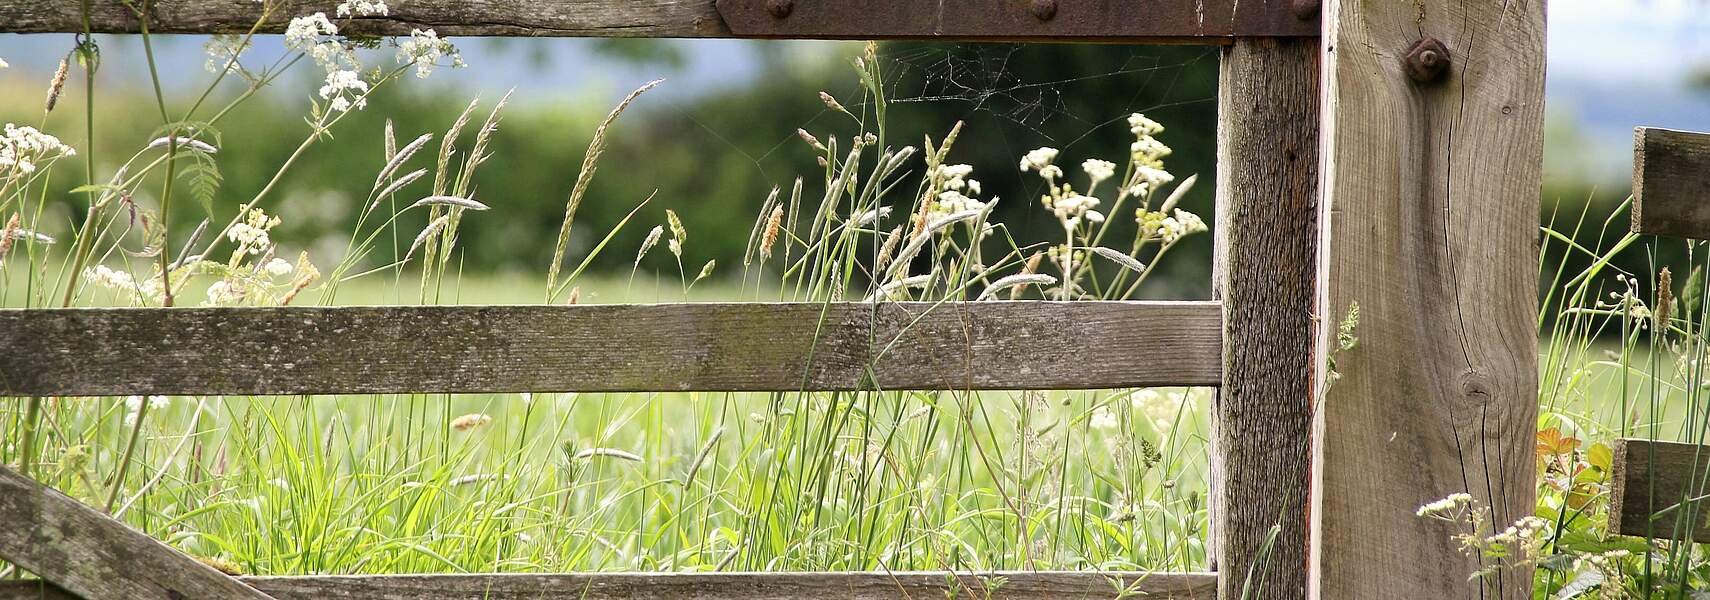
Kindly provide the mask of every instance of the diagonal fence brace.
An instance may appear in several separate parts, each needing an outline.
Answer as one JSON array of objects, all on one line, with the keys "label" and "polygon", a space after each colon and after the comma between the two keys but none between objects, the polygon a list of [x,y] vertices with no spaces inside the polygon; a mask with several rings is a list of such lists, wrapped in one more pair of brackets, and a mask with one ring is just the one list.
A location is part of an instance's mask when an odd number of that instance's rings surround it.
[{"label": "diagonal fence brace", "polygon": [[193,558],[82,503],[5,466],[0,466],[0,557],[86,600],[146,600],[227,599],[273,600],[269,596],[203,564]]}]

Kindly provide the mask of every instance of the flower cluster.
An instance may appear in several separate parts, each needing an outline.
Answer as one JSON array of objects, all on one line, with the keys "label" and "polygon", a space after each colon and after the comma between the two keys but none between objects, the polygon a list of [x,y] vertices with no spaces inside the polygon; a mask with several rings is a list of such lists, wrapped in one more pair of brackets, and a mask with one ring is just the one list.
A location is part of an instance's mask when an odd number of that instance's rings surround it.
[{"label": "flower cluster", "polygon": [[233,34],[215,34],[204,45],[204,51],[207,56],[205,68],[209,73],[220,74],[230,69],[240,68],[239,58],[253,46],[245,37]]},{"label": "flower cluster", "polygon": [[361,80],[355,71],[347,70],[336,70],[328,73],[324,84],[319,90],[320,97],[330,101],[329,108],[335,112],[344,112],[353,108],[360,110],[366,107],[366,96],[369,89],[368,83]]},{"label": "flower cluster", "polygon": [[262,254],[272,249],[273,245],[268,232],[282,222],[278,217],[271,217],[257,207],[251,210],[244,221],[233,225],[226,233],[227,237],[239,245],[234,254]]},{"label": "flower cluster", "polygon": [[452,68],[461,68],[465,66],[463,60],[455,47],[448,41],[442,39],[431,29],[425,30],[413,29],[408,40],[401,41],[398,45],[398,61],[402,64],[413,64],[418,78],[427,78],[442,59],[449,59]]},{"label": "flower cluster", "polygon": [[84,270],[83,276],[86,281],[99,287],[114,291],[135,302],[144,304],[158,302],[162,296],[163,290],[160,278],[152,277],[140,282],[128,272],[114,269],[103,265],[95,265]]},{"label": "flower cluster", "polygon": [[1208,231],[1208,227],[1198,215],[1176,207],[1171,215],[1160,211],[1141,211],[1136,219],[1141,228],[1140,235],[1144,237],[1160,239],[1167,245],[1172,244],[1187,236]]},{"label": "flower cluster", "polygon": [[970,179],[974,167],[964,164],[940,165],[934,168],[931,179],[938,184],[933,195],[934,201],[928,211],[928,219],[934,219],[966,211],[981,211],[986,209],[990,203],[980,201],[977,197],[982,193],[982,185],[978,180]]},{"label": "flower cluster", "polygon": [[1049,183],[1063,177],[1063,170],[1053,164],[1059,154],[1059,150],[1047,147],[1042,147],[1029,152],[1021,159],[1020,168],[1023,173],[1035,171]]},{"label": "flower cluster", "polygon": [[134,395],[126,398],[125,403],[127,411],[124,422],[128,426],[134,426],[145,402],[151,410],[160,410],[169,407],[171,402],[167,396],[154,395],[148,396],[145,400],[143,396]]},{"label": "flower cluster", "polygon": [[382,0],[345,0],[336,7],[336,14],[340,17],[353,17],[384,16],[388,15],[388,6]]},{"label": "flower cluster", "polygon": [[20,127],[8,122],[0,132],[0,184],[12,179],[25,177],[35,173],[38,168],[60,157],[75,156],[75,150],[55,137],[28,126]]}]

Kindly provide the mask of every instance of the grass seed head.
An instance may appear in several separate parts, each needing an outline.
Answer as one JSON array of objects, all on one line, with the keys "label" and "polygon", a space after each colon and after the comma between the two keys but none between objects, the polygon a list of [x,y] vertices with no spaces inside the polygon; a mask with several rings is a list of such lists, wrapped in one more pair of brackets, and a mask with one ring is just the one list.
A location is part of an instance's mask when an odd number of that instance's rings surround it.
[{"label": "grass seed head", "polygon": [[488,415],[480,413],[473,413],[464,415],[458,417],[451,422],[451,427],[455,430],[461,432],[468,432],[486,425],[492,421],[492,418]]},{"label": "grass seed head", "polygon": [[51,79],[44,105],[44,112],[51,113],[57,104],[63,89],[68,74],[69,62],[68,58],[62,58],[55,73]]},{"label": "grass seed head", "polygon": [[765,231],[762,237],[760,252],[762,263],[770,257],[774,246],[778,239],[779,232],[785,213],[783,206],[776,206],[773,210],[767,222]]}]

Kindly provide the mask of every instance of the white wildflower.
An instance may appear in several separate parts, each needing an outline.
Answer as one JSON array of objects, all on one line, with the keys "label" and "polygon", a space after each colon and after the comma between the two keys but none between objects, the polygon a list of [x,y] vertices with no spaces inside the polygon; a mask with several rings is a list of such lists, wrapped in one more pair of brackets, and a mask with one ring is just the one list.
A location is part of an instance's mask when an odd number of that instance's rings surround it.
[{"label": "white wildflower", "polygon": [[336,14],[340,17],[351,17],[384,16],[388,15],[388,8],[385,2],[377,0],[345,0],[336,7]]},{"label": "white wildflower", "polygon": [[1456,493],[1442,499],[1422,506],[1416,511],[1416,516],[1448,516],[1471,504],[1473,498],[1467,493]]},{"label": "white wildflower", "polygon": [[55,137],[28,126],[20,127],[8,122],[0,132],[0,180],[32,175],[38,168],[60,157],[75,156],[76,152]]},{"label": "white wildflower", "polygon": [[1046,168],[1052,166],[1059,153],[1057,149],[1046,147],[1042,147],[1027,153],[1021,161],[1020,167],[1023,172],[1038,171],[1045,176]]},{"label": "white wildflower", "polygon": [[1119,425],[1117,416],[1105,406],[1101,405],[1093,411],[1089,423],[1092,429],[1104,430],[1115,429]]},{"label": "white wildflower", "polygon": [[268,261],[263,268],[268,274],[276,277],[286,275],[292,272],[294,267],[290,262],[280,258],[275,257]]},{"label": "white wildflower", "polygon": [[273,245],[268,232],[282,221],[277,217],[271,217],[259,208],[252,210],[243,222],[233,225],[226,233],[227,238],[238,244],[237,253],[261,254]]},{"label": "white wildflower", "polygon": [[401,41],[398,45],[398,62],[402,64],[414,64],[418,78],[427,78],[434,68],[439,65],[442,59],[449,59],[450,67],[461,68],[464,64],[458,50],[449,42],[438,37],[435,31],[431,29],[423,30],[413,29],[408,40]]},{"label": "white wildflower", "polygon": [[101,287],[128,292],[136,289],[136,282],[130,273],[112,269],[104,265],[98,265],[85,269],[83,277],[91,283]]},{"label": "white wildflower", "polygon": [[0,69],[8,68],[10,66],[9,65],[4,59],[0,59]]},{"label": "white wildflower", "polygon": [[293,18],[289,23],[285,32],[286,47],[292,50],[308,52],[326,40],[323,36],[334,36],[338,34],[338,28],[329,21],[324,13],[318,12],[311,15]]},{"label": "white wildflower", "polygon": [[1140,113],[1134,113],[1129,116],[1128,121],[1131,131],[1135,136],[1142,137],[1151,136],[1164,131],[1164,126]]},{"label": "white wildflower", "polygon": [[1088,176],[1091,182],[1091,187],[1096,187],[1099,183],[1109,179],[1115,176],[1116,165],[1112,162],[1098,159],[1088,159],[1082,163],[1082,169]]},{"label": "white wildflower", "polygon": [[244,52],[250,49],[251,45],[243,36],[232,34],[217,34],[209,39],[204,45],[204,50],[207,56],[205,68],[209,73],[220,74],[228,70],[239,66],[239,60]]},{"label": "white wildflower", "polygon": [[366,105],[366,95],[369,90],[369,85],[361,79],[355,70],[336,70],[328,73],[325,83],[319,90],[319,96],[330,101],[329,108],[335,112],[343,112],[353,109],[362,110]]},{"label": "white wildflower", "polygon": [[1175,209],[1173,216],[1163,219],[1156,232],[1159,237],[1166,243],[1173,243],[1186,236],[1207,231],[1208,227],[1201,218],[1193,213],[1180,209]]},{"label": "white wildflower", "polygon": [[1131,145],[1131,153],[1135,162],[1145,164],[1155,164],[1163,158],[1171,154],[1172,150],[1168,147],[1154,138],[1147,136],[1139,139]]},{"label": "white wildflower", "polygon": [[207,298],[204,304],[212,306],[216,306],[232,304],[242,300],[245,295],[242,287],[227,280],[221,280],[211,284],[206,293]]}]

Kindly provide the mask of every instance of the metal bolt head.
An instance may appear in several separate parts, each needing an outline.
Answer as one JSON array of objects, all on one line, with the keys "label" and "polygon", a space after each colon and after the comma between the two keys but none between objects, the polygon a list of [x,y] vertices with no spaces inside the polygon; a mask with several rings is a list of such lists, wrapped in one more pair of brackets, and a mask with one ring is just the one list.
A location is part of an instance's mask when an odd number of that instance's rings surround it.
[{"label": "metal bolt head", "polygon": [[1404,62],[1408,76],[1417,83],[1433,83],[1443,79],[1449,69],[1451,56],[1447,47],[1439,40],[1433,37],[1427,36],[1414,44],[1406,53]]},{"label": "metal bolt head", "polygon": [[767,10],[774,18],[781,19],[787,18],[793,12],[794,4],[794,0],[766,0],[765,5]]},{"label": "metal bolt head", "polygon": [[1058,7],[1056,0],[1032,0],[1030,10],[1035,17],[1041,21],[1051,21],[1056,15]]}]

